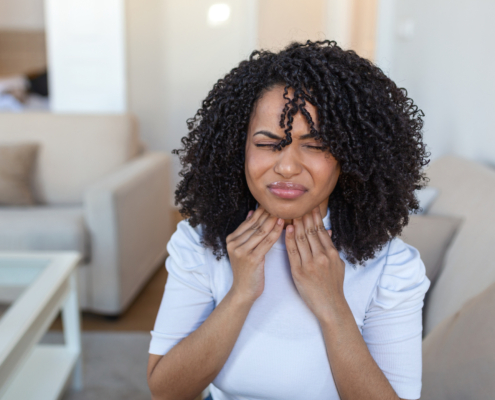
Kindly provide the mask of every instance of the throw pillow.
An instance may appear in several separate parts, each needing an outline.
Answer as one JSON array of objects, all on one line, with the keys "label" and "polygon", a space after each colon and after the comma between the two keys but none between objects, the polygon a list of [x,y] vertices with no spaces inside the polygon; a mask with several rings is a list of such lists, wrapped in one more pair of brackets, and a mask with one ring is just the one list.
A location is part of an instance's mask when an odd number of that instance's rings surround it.
[{"label": "throw pillow", "polygon": [[432,215],[409,215],[409,225],[404,227],[400,237],[403,241],[419,250],[422,261],[425,265],[427,276],[433,284],[440,271],[445,254],[462,220],[462,218]]},{"label": "throw pillow", "polygon": [[36,204],[31,187],[32,175],[39,145],[34,143],[13,143],[11,144],[4,144],[0,145],[0,206],[23,206]]},{"label": "throw pillow", "polygon": [[426,214],[428,210],[433,203],[439,195],[439,189],[432,187],[426,187],[422,189],[415,191],[415,195],[419,202],[421,210],[416,213],[410,213],[414,215],[419,215]]}]

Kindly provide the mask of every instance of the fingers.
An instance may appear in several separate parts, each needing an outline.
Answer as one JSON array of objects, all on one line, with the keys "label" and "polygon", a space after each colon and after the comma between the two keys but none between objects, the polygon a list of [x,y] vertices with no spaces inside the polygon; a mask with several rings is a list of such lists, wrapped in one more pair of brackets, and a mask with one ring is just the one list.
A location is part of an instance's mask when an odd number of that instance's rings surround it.
[{"label": "fingers", "polygon": [[270,234],[277,224],[278,217],[270,216],[267,212],[268,216],[264,219],[263,223],[256,228],[251,229],[251,232],[246,232],[243,236],[251,235],[239,246],[244,248],[248,251],[252,251],[256,247]]},{"label": "fingers", "polygon": [[290,257],[291,252],[295,263],[305,263],[311,260],[316,254],[325,252],[330,249],[335,249],[330,237],[331,236],[324,226],[318,206],[310,212],[304,215],[300,218],[293,219],[293,231],[287,226],[286,241],[286,246]]},{"label": "fingers", "polygon": [[312,214],[318,236],[320,240],[321,245],[326,249],[335,248],[331,239],[331,232],[327,231],[323,223],[319,207],[317,207],[313,210]]},{"label": "fingers", "polygon": [[302,218],[295,218],[293,220],[295,240],[301,259],[303,264],[310,262],[313,256],[308,240],[303,223]]},{"label": "fingers", "polygon": [[[258,209],[250,211],[247,216],[245,220],[239,226],[236,230],[227,236],[226,240],[227,242],[236,241],[246,232],[253,228],[254,225],[255,228],[261,224],[268,215],[268,214],[262,207],[258,207]],[[240,243],[244,242],[246,238],[243,238]],[[262,216],[264,218],[260,221],[259,221]]]},{"label": "fingers", "polygon": [[277,223],[278,218],[269,214],[268,212],[260,207],[258,209],[252,215],[247,217],[245,221],[230,235],[227,238],[228,247],[238,249],[239,252],[244,253],[252,252],[259,247],[257,251],[260,255],[265,255],[279,237],[283,229],[283,221],[281,218],[278,225]]},{"label": "fingers", "polygon": [[302,262],[298,248],[295,239],[295,230],[293,225],[287,225],[286,231],[285,242],[291,268],[297,270],[302,267]]},{"label": "fingers", "polygon": [[320,253],[325,251],[324,247],[321,242],[319,235],[319,230],[321,229],[325,232],[325,228],[321,219],[319,222],[314,218],[315,212],[320,207],[316,207],[312,212],[305,214],[302,218],[305,233],[309,243],[311,250],[312,254]]},{"label": "fingers", "polygon": [[253,236],[257,237],[261,236],[261,239],[268,234],[276,223],[276,217],[271,216],[267,211],[263,211],[255,221],[255,213],[252,217],[248,222],[244,228],[244,232],[240,233],[234,240],[237,246],[241,246],[249,241]]},{"label": "fingers", "polygon": [[[283,229],[284,224],[284,220],[280,218],[277,218],[275,223],[273,227],[269,233],[259,242],[253,250],[253,255],[260,257],[264,256],[271,248],[276,241],[277,241],[281,234]],[[249,245],[250,247],[255,241],[251,238]]]}]

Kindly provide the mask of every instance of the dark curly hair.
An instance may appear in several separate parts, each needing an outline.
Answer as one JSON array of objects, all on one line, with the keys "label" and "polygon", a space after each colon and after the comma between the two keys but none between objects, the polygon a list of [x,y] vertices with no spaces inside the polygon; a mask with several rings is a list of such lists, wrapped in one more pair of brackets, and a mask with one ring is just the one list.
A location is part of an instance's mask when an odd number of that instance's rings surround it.
[{"label": "dark curly hair", "polygon": [[[202,243],[213,250],[218,260],[226,254],[226,236],[235,230],[257,204],[248,187],[245,176],[245,145],[249,122],[254,105],[264,92],[277,85],[283,85],[286,103],[280,119],[280,126],[285,129],[286,136],[279,144],[278,149],[290,144],[293,116],[299,111],[303,114],[316,137],[341,165],[339,180],[329,199],[332,239],[337,249],[344,251],[348,261],[353,264],[371,259],[390,239],[400,234],[409,219],[409,213],[421,210],[414,191],[425,186],[428,180],[423,169],[430,161],[422,139],[423,113],[407,95],[407,90],[400,88],[370,61],[359,56],[353,50],[343,50],[334,41],[327,41],[292,43],[278,53],[263,50],[255,51],[224,77],[216,82],[194,117],[187,120],[189,134],[181,139],[183,148],[172,151],[180,157],[183,168],[180,174],[182,178],[175,192],[176,204],[180,204],[180,213],[189,219],[190,226],[202,225]],[[304,106],[307,100],[317,108],[319,130]],[[293,98],[287,96],[289,87],[293,90]]]}]

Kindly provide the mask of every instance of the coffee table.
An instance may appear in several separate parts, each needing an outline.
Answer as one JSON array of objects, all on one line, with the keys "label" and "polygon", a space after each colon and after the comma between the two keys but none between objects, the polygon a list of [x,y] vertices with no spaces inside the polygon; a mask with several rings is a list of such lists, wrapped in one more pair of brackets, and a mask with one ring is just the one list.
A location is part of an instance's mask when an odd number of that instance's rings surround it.
[{"label": "coffee table", "polygon": [[[0,303],[11,303],[0,319],[0,400],[58,399],[69,384],[77,390],[82,388],[81,335],[80,328],[80,314],[78,306],[76,269],[81,257],[78,252],[32,252],[22,253],[0,252]],[[44,344],[38,343],[61,310],[65,344]]]}]

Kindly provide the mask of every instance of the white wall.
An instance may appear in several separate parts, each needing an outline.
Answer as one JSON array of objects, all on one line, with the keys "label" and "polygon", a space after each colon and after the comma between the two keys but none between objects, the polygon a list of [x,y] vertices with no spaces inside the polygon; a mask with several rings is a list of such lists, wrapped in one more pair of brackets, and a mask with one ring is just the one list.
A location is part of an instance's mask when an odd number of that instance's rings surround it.
[{"label": "white wall", "polygon": [[0,0],[0,29],[12,29],[35,30],[44,30],[44,21],[43,4],[44,0]]},{"label": "white wall", "polygon": [[495,165],[495,120],[492,116],[495,109],[495,53],[493,49],[495,42],[495,2],[490,0],[382,0],[379,14],[378,63],[384,67],[399,86],[405,87],[410,95],[425,113],[425,140],[434,158],[446,153],[453,153],[475,160]]},{"label": "white wall", "polygon": [[280,50],[292,41],[321,40],[326,39],[325,33],[327,0],[262,0],[259,2],[258,23],[258,47],[275,51]]},{"label": "white wall", "polygon": [[327,38],[331,40],[335,40],[339,46],[346,49],[350,47],[352,42],[352,28],[353,6],[353,2],[349,0],[326,0],[326,26]]},{"label": "white wall", "polygon": [[[163,23],[164,31],[163,53],[164,59],[164,81],[161,89],[165,95],[162,111],[165,120],[160,132],[156,132],[148,142],[150,146],[169,152],[173,149],[181,147],[180,140],[187,132],[186,120],[194,115],[214,83],[249,55],[256,47],[257,30],[256,25],[257,1],[233,0],[165,0]],[[226,24],[215,27],[207,26],[207,13],[210,5],[221,2],[229,4],[231,8],[231,18]],[[178,158],[174,157],[175,172],[179,170]],[[175,173],[175,183],[179,181]]]},{"label": "white wall", "polygon": [[121,113],[127,111],[125,43],[125,14],[123,0],[45,0],[48,61],[50,73],[50,100],[52,112],[95,113]]},{"label": "white wall", "polygon": [[165,49],[163,45],[164,39],[164,0],[125,0],[126,14],[126,37],[128,110],[139,118],[140,136],[150,149],[165,149],[161,138],[168,133],[165,130],[165,99],[167,95],[164,72]]}]

